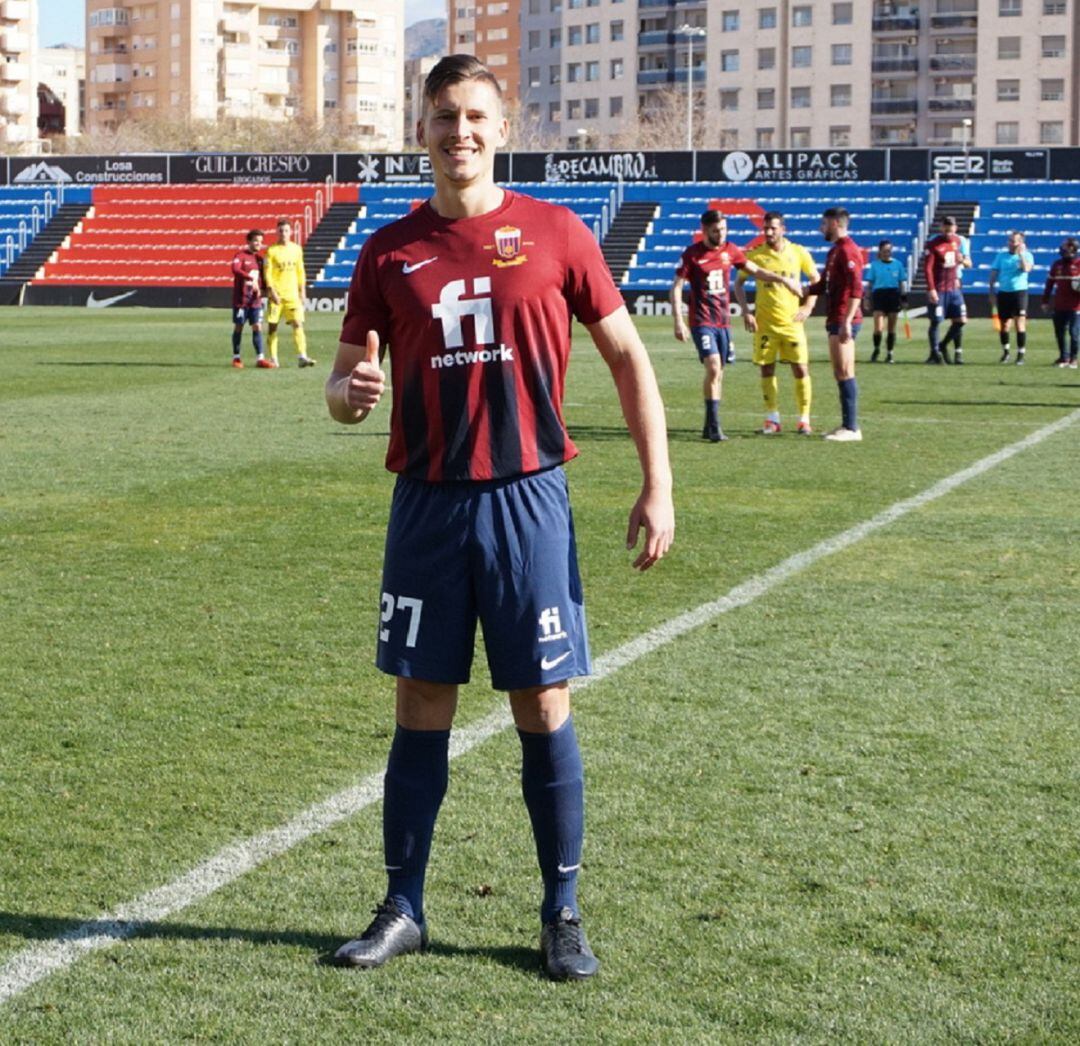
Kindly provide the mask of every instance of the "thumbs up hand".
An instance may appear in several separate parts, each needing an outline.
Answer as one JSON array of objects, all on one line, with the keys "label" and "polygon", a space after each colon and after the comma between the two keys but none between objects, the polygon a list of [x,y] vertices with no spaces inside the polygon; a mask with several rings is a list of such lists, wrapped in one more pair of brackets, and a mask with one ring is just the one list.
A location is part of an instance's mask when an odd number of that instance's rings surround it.
[{"label": "thumbs up hand", "polygon": [[385,389],[385,377],[379,363],[379,337],[376,331],[368,330],[364,358],[355,364],[349,375],[345,390],[346,405],[353,411],[364,416],[378,404]]}]

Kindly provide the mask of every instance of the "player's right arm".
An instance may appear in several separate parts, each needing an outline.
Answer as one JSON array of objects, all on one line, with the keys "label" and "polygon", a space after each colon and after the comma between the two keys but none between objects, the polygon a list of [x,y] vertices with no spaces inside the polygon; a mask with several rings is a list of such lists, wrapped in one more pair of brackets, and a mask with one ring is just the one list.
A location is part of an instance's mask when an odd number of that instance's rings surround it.
[{"label": "player's right arm", "polygon": [[669,296],[672,308],[672,313],[674,320],[674,337],[681,342],[688,340],[689,334],[683,315],[683,288],[686,281],[682,275],[677,274],[672,285]]},{"label": "player's right arm", "polygon": [[1059,264],[1056,260],[1051,266],[1047,277],[1044,286],[1041,303],[1041,311],[1046,312],[1050,311],[1051,302],[1056,286],[1055,281],[1059,268]]},{"label": "player's right arm", "polygon": [[[799,248],[801,257],[800,264],[802,273],[807,276],[810,285],[819,284],[821,280],[821,275],[816,267],[810,254],[805,248]],[[817,293],[810,293],[807,287],[807,295],[800,308],[793,318],[796,323],[803,323],[812,313],[816,305]]]},{"label": "player's right arm", "polygon": [[374,330],[367,333],[367,343],[364,347],[340,341],[332,370],[327,382],[325,392],[329,412],[334,419],[344,424],[355,424],[364,420],[380,400],[385,389],[385,377],[379,365],[379,336]]},{"label": "player's right arm", "polygon": [[925,251],[923,264],[927,290],[927,297],[929,302],[936,305],[939,301],[934,268],[935,270],[935,256],[931,245],[928,244]]},{"label": "player's right arm", "polygon": [[738,301],[743,318],[744,326],[747,331],[753,333],[757,330],[757,321],[755,315],[749,310],[745,286],[746,279],[748,274],[747,269],[741,269],[737,277],[734,289],[736,300]]}]

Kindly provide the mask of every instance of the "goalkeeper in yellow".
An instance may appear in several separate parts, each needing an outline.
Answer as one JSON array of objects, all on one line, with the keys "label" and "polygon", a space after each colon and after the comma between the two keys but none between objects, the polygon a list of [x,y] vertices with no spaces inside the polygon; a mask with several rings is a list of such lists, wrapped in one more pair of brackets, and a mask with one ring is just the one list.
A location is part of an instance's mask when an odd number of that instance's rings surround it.
[{"label": "goalkeeper in yellow", "polygon": [[307,354],[306,337],[303,325],[306,277],[302,247],[293,241],[291,223],[282,217],[277,223],[277,241],[267,249],[265,263],[265,281],[270,302],[267,311],[268,335],[268,348],[272,367],[278,367],[278,325],[282,318],[293,327],[297,361],[301,368],[312,366],[317,362]]},{"label": "goalkeeper in yellow", "polygon": [[[803,302],[783,283],[758,281],[754,313],[749,313],[744,285],[748,274],[745,269],[740,271],[735,287],[735,294],[743,313],[745,328],[754,334],[753,361],[760,369],[765,415],[761,433],[772,436],[781,432],[776,371],[777,360],[790,364],[794,379],[798,415],[797,434],[810,436],[811,381],[808,368],[809,358],[804,322],[813,310],[816,299],[812,297]],[[764,215],[763,233],[765,242],[746,252],[746,258],[761,269],[796,281],[804,274],[812,283],[818,279],[818,272],[808,250],[786,239],[784,217],[773,210]]]}]

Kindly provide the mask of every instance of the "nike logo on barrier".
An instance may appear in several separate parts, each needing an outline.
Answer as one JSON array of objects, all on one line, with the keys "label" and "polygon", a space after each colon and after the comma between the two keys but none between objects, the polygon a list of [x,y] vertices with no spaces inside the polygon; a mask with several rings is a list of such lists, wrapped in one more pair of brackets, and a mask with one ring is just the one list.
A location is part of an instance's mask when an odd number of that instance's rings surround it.
[{"label": "nike logo on barrier", "polygon": [[137,292],[134,290],[115,296],[101,299],[96,299],[92,291],[86,300],[86,307],[91,308],[106,308],[133,295]]},{"label": "nike logo on barrier", "polygon": [[403,263],[402,272],[404,275],[408,275],[417,270],[437,260],[437,256],[425,259],[414,264],[407,263]]},{"label": "nike logo on barrier", "polygon": [[541,662],[541,669],[546,671],[554,668],[570,656],[571,651],[566,651],[557,657],[550,659],[545,656]]}]

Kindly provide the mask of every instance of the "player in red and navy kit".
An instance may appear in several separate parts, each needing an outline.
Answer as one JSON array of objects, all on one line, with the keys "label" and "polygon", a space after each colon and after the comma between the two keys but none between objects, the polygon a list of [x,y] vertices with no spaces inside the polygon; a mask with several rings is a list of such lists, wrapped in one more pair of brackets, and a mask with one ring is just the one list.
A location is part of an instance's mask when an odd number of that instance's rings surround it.
[{"label": "player in red and navy kit", "polygon": [[383,570],[377,665],[396,678],[396,730],[387,765],[383,822],[388,891],[367,931],[335,953],[340,964],[370,968],[427,946],[423,886],[436,816],[447,786],[449,738],[461,683],[468,682],[477,619],[481,622],[493,685],[507,691],[522,749],[522,789],[532,825],[543,883],[541,955],[551,979],[584,979],[599,968],[582,929],[575,891],[583,843],[583,772],[570,709],[568,679],[589,672],[589,655],[564,464],[577,453],[564,425],[562,407],[572,317],[582,321],[611,371],[643,472],[643,488],[630,513],[627,545],[632,548],[645,528],[645,545],[633,566],[646,570],[665,554],[673,538],[674,520],[663,407],[649,359],[592,235],[571,211],[502,189],[494,181],[495,152],[509,134],[497,80],[473,55],[443,57],[427,77],[418,136],[432,163],[436,194],[410,215],[375,232],[365,243],[350,287],[341,341],[326,393],[331,416],[344,423],[362,422],[386,388],[378,354],[388,349],[393,390],[387,467],[398,474],[391,508]]},{"label": "player in red and navy kit", "polygon": [[[961,285],[962,268],[971,267],[972,262],[957,231],[957,220],[951,216],[944,216],[941,221],[941,233],[926,242],[923,263],[927,286],[930,356],[926,362],[934,364],[951,363],[946,346],[951,339],[955,346],[955,363],[963,364],[962,335],[967,316]],[[939,327],[942,319],[950,319],[950,328],[944,339],[939,340]]]},{"label": "player in red and navy kit", "polygon": [[850,215],[846,208],[836,207],[824,211],[821,223],[822,234],[831,245],[821,279],[805,288],[806,296],[826,294],[826,325],[830,357],[840,399],[842,422],[839,427],[826,434],[825,439],[838,442],[861,441],[862,436],[857,419],[857,385],[855,377],[855,340],[862,323],[863,271],[865,261],[861,250],[848,234]]},{"label": "player in red and navy kit", "polygon": [[[727,239],[727,218],[716,209],[709,209],[701,215],[702,239],[683,252],[670,293],[676,340],[683,342],[692,337],[705,371],[703,385],[705,419],[701,437],[716,443],[727,439],[721,428],[719,409],[722,393],[723,366],[731,360],[730,307],[731,269],[742,270],[762,281],[785,283],[798,294],[794,281],[766,271],[748,260],[742,250]],[[682,309],[683,287],[687,282],[690,287],[690,327],[688,332]]]},{"label": "player in red and navy kit", "polygon": [[264,236],[261,230],[253,229],[247,234],[245,246],[236,253],[230,266],[233,276],[232,312],[234,324],[232,338],[232,367],[243,368],[240,349],[245,322],[251,325],[252,339],[256,352],[256,366],[266,368],[272,365],[265,359],[261,325],[263,316],[264,256],[260,253]]},{"label": "player in red and navy kit", "polygon": [[1059,354],[1055,366],[1077,369],[1080,344],[1080,245],[1076,238],[1068,237],[1061,245],[1059,258],[1052,264],[1044,288],[1041,305],[1043,312],[1050,311],[1052,302],[1054,330]]}]

